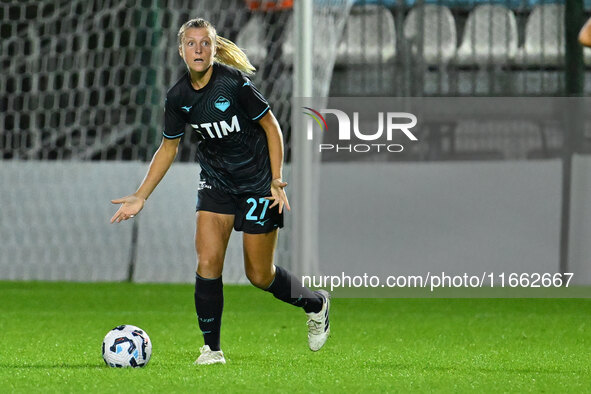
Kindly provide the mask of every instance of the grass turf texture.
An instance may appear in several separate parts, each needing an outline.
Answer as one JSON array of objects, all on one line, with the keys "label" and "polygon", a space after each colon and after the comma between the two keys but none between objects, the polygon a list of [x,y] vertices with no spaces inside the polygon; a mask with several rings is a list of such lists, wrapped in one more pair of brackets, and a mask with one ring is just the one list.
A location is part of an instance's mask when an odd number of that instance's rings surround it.
[{"label": "grass turf texture", "polygon": [[[193,365],[202,341],[194,313],[193,286],[113,283],[86,284],[72,283],[0,282],[0,392],[129,392],[263,392],[332,392],[389,391],[582,392],[590,388],[591,300],[573,299],[334,299],[331,314],[332,336],[321,351],[314,353],[307,349],[305,317],[302,311],[277,301],[269,294],[247,286],[225,286],[225,306],[222,330],[222,346],[229,364],[197,367]],[[113,369],[106,366],[101,358],[101,343],[106,332],[118,324],[134,324],[147,331],[153,342],[152,360],[144,369]]]}]

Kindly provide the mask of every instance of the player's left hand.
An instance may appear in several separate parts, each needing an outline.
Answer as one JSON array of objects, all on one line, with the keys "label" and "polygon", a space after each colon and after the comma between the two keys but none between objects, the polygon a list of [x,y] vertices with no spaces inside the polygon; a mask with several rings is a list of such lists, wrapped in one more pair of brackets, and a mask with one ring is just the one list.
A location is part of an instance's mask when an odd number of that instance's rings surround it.
[{"label": "player's left hand", "polygon": [[290,207],[288,199],[284,190],[288,183],[283,181],[279,178],[272,180],[271,185],[271,197],[267,197],[268,200],[272,200],[273,202],[269,208],[272,208],[279,205],[279,213],[283,213],[283,207],[285,206],[289,212],[290,211]]}]

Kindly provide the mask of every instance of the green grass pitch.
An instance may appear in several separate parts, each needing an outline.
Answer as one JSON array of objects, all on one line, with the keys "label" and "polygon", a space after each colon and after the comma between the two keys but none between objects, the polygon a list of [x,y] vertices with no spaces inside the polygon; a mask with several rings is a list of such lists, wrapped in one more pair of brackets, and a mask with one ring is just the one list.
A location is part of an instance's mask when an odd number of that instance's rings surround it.
[{"label": "green grass pitch", "polygon": [[[203,342],[193,312],[193,286],[113,283],[86,284],[82,283],[0,282],[0,392],[264,392],[506,392],[583,392],[591,389],[591,300],[573,299],[334,299],[331,313],[332,335],[323,349],[315,354],[307,349],[305,317],[302,311],[277,301],[269,294],[248,286],[225,286],[225,307],[222,330],[222,346],[229,364],[199,367],[192,365]],[[101,356],[101,342],[107,331],[119,324],[134,324],[147,331],[153,342],[152,360],[144,369],[114,369],[106,367]]]}]

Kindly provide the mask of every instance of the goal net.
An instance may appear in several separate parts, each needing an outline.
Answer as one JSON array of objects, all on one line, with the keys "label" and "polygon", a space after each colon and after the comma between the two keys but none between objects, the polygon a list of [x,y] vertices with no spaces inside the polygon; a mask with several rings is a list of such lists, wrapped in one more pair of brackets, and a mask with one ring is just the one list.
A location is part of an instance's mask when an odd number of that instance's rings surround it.
[{"label": "goal net", "polygon": [[[191,18],[202,17],[211,21],[220,35],[232,40],[242,47],[258,70],[253,80],[268,99],[286,137],[287,159],[291,160],[291,102],[293,86],[293,60],[298,56],[294,40],[294,12],[290,9],[272,12],[249,8],[244,0],[214,0],[197,2],[189,0],[5,0],[0,3],[0,150],[2,188],[0,192],[0,279],[191,281],[195,263],[193,243],[195,200],[199,170],[195,163],[195,136],[188,133],[181,143],[177,161],[135,221],[112,227],[107,222],[116,209],[108,200],[134,192],[161,140],[164,97],[167,89],[186,70],[178,54],[176,33],[183,22]],[[327,96],[339,40],[352,0],[315,0],[311,26],[314,37],[314,96]],[[226,281],[243,282],[241,239],[234,233],[228,252],[224,276]],[[294,268],[295,263],[290,260],[290,222],[281,235],[277,255],[278,263]]]}]

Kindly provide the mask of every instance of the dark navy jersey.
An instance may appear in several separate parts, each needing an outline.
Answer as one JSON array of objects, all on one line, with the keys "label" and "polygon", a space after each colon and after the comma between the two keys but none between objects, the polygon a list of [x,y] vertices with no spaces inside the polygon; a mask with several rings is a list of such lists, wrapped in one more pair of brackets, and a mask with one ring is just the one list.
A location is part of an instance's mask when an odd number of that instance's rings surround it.
[{"label": "dark navy jersey", "polygon": [[198,133],[197,158],[201,167],[201,180],[212,186],[233,194],[249,193],[263,195],[269,195],[272,176],[266,134],[258,122],[270,109],[267,101],[244,74],[233,68],[214,62],[211,78],[203,88],[196,90],[192,87],[188,71],[167,93],[165,105],[165,128],[163,134],[164,138],[175,139],[184,135],[186,123],[191,126],[191,132]]}]

